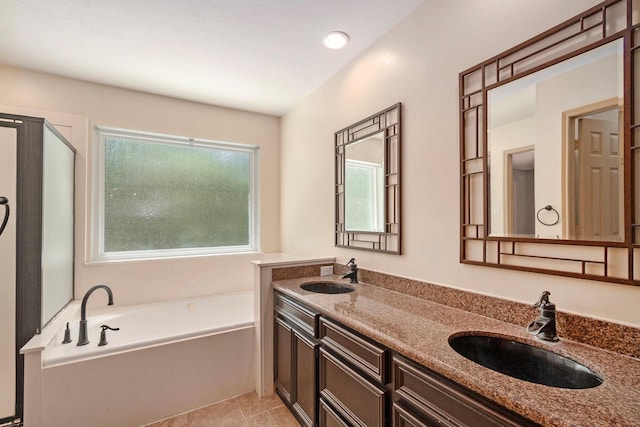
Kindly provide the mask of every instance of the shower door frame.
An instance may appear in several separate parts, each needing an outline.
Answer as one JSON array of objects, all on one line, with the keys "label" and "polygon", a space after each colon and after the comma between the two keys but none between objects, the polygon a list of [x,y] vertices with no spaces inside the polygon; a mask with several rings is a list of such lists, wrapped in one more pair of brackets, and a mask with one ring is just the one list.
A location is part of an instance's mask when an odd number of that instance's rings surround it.
[{"label": "shower door frame", "polygon": [[24,407],[24,359],[19,350],[36,334],[40,333],[42,304],[41,288],[42,272],[40,267],[42,250],[43,190],[43,144],[45,120],[41,118],[0,113],[0,127],[16,128],[17,155],[16,200],[12,204],[15,208],[12,213],[16,223],[16,300],[15,362],[16,380],[15,412],[13,416],[0,419],[0,424],[22,420]]}]

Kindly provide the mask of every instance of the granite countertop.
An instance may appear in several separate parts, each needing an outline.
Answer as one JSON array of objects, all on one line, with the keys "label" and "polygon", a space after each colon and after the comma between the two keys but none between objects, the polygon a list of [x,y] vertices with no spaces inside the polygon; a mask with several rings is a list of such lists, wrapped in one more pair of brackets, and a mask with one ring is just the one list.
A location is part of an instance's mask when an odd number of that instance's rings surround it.
[{"label": "granite countertop", "polygon": [[[355,291],[343,294],[320,294],[303,290],[298,285],[312,281],[340,281],[337,276],[323,276],[272,282],[273,288],[297,299],[314,309],[474,391],[544,426],[640,426],[640,359],[601,349],[561,338],[557,343],[544,342],[533,337],[521,327],[515,325],[364,283],[354,284]],[[582,363],[600,375],[604,382],[598,387],[578,390],[557,388],[532,383],[510,377],[479,365],[456,353],[447,342],[451,335],[469,332],[481,332],[497,336],[508,336],[535,346],[548,349]]]}]

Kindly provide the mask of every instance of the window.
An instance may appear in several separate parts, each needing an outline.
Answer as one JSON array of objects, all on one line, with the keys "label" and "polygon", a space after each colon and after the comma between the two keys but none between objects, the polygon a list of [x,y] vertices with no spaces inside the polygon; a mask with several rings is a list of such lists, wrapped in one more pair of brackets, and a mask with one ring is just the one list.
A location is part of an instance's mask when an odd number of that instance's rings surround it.
[{"label": "window", "polygon": [[96,127],[95,140],[92,258],[95,261],[168,257],[203,254],[257,251],[258,197],[257,185],[258,167],[258,147],[102,127]]}]

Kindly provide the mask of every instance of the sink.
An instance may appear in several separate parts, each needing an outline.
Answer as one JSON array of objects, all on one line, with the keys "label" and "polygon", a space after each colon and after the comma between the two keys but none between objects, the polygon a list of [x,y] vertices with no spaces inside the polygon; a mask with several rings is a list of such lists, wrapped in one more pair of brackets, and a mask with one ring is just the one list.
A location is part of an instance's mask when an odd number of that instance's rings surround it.
[{"label": "sink", "polygon": [[450,337],[449,342],[450,346],[458,353],[470,360],[488,368],[509,376],[530,382],[559,388],[578,389],[592,388],[600,385],[604,381],[598,375],[585,366],[573,360],[553,352],[507,338],[477,334],[473,335],[465,335]]},{"label": "sink", "polygon": [[300,285],[301,288],[308,291],[317,293],[332,294],[337,294],[346,293],[354,291],[353,287],[348,285],[336,282],[326,281],[319,281],[315,282],[310,282]]}]

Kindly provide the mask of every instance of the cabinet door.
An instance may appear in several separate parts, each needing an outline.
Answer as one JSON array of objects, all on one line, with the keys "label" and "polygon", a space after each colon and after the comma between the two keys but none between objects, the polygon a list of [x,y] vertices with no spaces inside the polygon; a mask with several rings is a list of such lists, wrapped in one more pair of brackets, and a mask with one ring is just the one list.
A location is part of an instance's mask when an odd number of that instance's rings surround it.
[{"label": "cabinet door", "polygon": [[275,361],[274,366],[274,379],[276,390],[283,400],[288,404],[292,404],[292,351],[293,347],[292,340],[292,329],[287,323],[277,316],[275,319],[274,342],[274,346],[275,352],[274,357]]},{"label": "cabinet door", "polygon": [[317,380],[317,355],[319,343],[295,327],[286,319],[276,316],[275,321],[274,342],[275,354],[274,379],[276,390],[281,397],[289,406],[303,426],[311,427],[317,425],[317,407],[318,403]]},{"label": "cabinet door", "polygon": [[319,344],[301,333],[293,329],[293,337],[294,371],[292,380],[294,384],[294,395],[292,399],[293,408],[302,424],[310,427],[316,425],[317,402],[318,398],[317,389],[317,372],[316,363]]},{"label": "cabinet door", "polygon": [[350,425],[368,427],[384,426],[385,420],[385,390],[377,386],[339,360],[334,356],[321,348],[319,357],[320,373],[320,394]]}]

